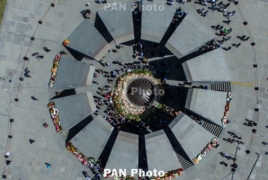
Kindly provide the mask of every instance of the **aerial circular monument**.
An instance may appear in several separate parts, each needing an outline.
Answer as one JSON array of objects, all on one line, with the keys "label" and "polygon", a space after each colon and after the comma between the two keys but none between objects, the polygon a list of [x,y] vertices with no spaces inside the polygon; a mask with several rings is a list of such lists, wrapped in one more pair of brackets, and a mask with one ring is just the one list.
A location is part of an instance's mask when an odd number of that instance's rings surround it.
[{"label": "aerial circular monument", "polygon": [[[154,12],[135,13],[132,19],[131,3],[126,3],[129,11],[117,11],[101,10],[97,12],[100,21],[107,28],[108,32],[102,32],[100,27],[94,27],[88,20],[84,20],[68,38],[68,44],[63,44],[71,51],[78,52],[88,58],[94,59],[96,61],[72,62],[73,66],[71,71],[65,64],[66,59],[56,64],[58,72],[54,72],[54,76],[68,75],[74,69],[84,68],[77,73],[77,79],[82,78],[73,82],[74,87],[89,86],[90,92],[80,93],[57,99],[49,106],[56,129],[60,132],[69,130],[89,117],[93,119],[76,134],[68,140],[67,149],[84,164],[92,168],[97,165],[103,168],[126,168],[129,175],[134,178],[130,173],[133,168],[162,170],[166,172],[163,177],[154,177],[160,179],[177,177],[181,175],[183,171],[196,164],[206,157],[210,150],[219,147],[217,139],[226,123],[231,99],[230,89],[207,89],[214,86],[214,82],[225,82],[229,80],[229,73],[226,67],[225,58],[219,50],[213,34],[199,23],[194,17],[176,8],[167,6],[166,10],[156,17]],[[109,23],[111,17],[118,18],[129,18],[121,22],[132,22],[122,27],[123,31],[114,30],[121,27]],[[158,22],[152,25],[159,31],[152,32],[149,26],[145,25],[151,21]],[[163,27],[159,22],[169,22],[173,30],[167,31],[168,27]],[[214,66],[208,73],[199,64]],[[117,45],[106,43],[108,33]],[[141,27],[140,37],[134,33],[134,26]],[[53,86],[62,83],[60,78],[53,78]],[[191,36],[191,43],[184,43],[185,36]],[[122,156],[130,158],[126,161],[118,161]],[[73,107],[64,111],[66,103]],[[174,15],[178,20],[178,24],[173,24]],[[192,53],[193,55],[188,60],[182,59]],[[219,114],[207,113],[207,109]],[[74,108],[78,108],[76,112],[70,113]],[[62,111],[69,115],[64,117]],[[199,27],[206,30],[198,31]],[[86,33],[81,36],[80,31]],[[212,97],[213,104],[209,101]],[[96,146],[92,147],[97,140]],[[74,80],[76,75],[72,74]],[[217,62],[215,57],[219,57]],[[163,94],[159,93],[163,89]],[[129,60],[132,55],[133,59]]]}]

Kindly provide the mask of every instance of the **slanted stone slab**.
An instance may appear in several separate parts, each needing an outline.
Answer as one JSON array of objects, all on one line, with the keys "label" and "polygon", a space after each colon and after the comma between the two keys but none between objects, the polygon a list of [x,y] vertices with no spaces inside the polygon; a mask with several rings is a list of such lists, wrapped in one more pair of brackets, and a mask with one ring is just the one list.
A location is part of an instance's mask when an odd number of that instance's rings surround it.
[{"label": "slanted stone slab", "polygon": [[[165,34],[167,30],[170,25],[174,15],[175,15],[176,9],[175,7],[171,6],[165,6],[162,4],[149,2],[147,1],[143,1],[142,16],[141,35],[141,39],[142,39],[154,42],[159,43]],[[155,8],[153,7],[154,3],[157,7],[162,6],[164,6],[164,11],[160,11],[158,7],[157,10],[151,10],[147,7],[150,7]]]},{"label": "slanted stone slab", "polygon": [[78,123],[86,118],[96,110],[96,106],[91,92],[86,92],[88,93],[84,93],[72,95],[60,98],[53,100],[55,103],[56,108],[59,110],[59,116],[61,125],[63,129],[63,131],[67,131]]},{"label": "slanted stone slab", "polygon": [[86,56],[99,60],[107,53],[110,48],[110,46],[99,32],[89,21],[85,19],[70,35],[67,39],[71,42],[67,45],[67,47],[85,55]]},{"label": "slanted stone slab", "polygon": [[58,89],[74,88],[89,85],[93,84],[92,83],[93,76],[95,69],[95,67],[87,64],[83,62],[80,62],[74,59],[64,56],[62,56],[60,63],[58,67],[57,75],[56,80],[54,83],[53,88]]},{"label": "slanted stone slab", "polygon": [[152,170],[156,169],[158,171],[168,171],[180,168],[182,167],[170,143],[168,138],[163,130],[161,130],[145,135],[146,150],[147,156],[148,170],[154,171]]},{"label": "slanted stone slab", "polygon": [[97,11],[97,13],[103,22],[109,32],[113,38],[116,42],[116,43],[120,43],[132,40],[134,39],[133,16],[132,18],[131,2],[126,2],[128,3],[117,3],[111,4],[111,8],[106,8],[102,10]]},{"label": "slanted stone slab", "polygon": [[86,156],[89,157],[93,157],[97,160],[102,152],[102,151],[106,144],[112,132],[113,128],[109,123],[102,118],[98,117],[96,117],[84,128],[77,134],[72,138],[70,142]]},{"label": "slanted stone slab", "polygon": [[202,116],[218,125],[222,126],[221,120],[223,117],[226,103],[226,99],[227,93],[225,92],[216,91],[199,89],[189,89],[188,91],[185,108],[186,108]]},{"label": "slanted stone slab", "polygon": [[182,113],[180,113],[170,124],[169,126],[171,130],[179,142],[186,153],[190,159],[194,159],[206,146],[214,137],[214,135],[209,132],[189,117],[186,115]]},{"label": "slanted stone slab", "polygon": [[211,82],[209,83],[222,82],[231,81],[231,77],[229,68],[226,61],[226,58],[221,48],[217,49],[209,52],[202,55],[196,57],[183,63],[182,66],[184,70],[186,76],[187,82]]},{"label": "slanted stone slab", "polygon": [[120,169],[126,169],[127,174],[131,176],[131,169],[138,169],[138,135],[120,131],[118,135],[110,155],[105,168],[108,169],[116,169],[118,173]]},{"label": "slanted stone slab", "polygon": [[166,45],[166,46],[173,54],[179,58],[188,54],[195,51],[210,40],[213,39],[214,35],[211,30],[203,26],[202,23],[197,21],[194,17],[189,14],[187,14],[185,18],[183,20],[169,39]]}]

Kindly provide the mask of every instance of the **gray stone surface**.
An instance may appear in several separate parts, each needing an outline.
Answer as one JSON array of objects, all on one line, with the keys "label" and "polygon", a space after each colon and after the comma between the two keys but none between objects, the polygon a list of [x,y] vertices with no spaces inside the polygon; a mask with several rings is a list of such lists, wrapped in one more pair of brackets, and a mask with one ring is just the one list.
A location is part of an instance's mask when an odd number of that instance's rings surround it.
[{"label": "gray stone surface", "polygon": [[97,160],[99,157],[109,138],[112,132],[113,128],[111,125],[102,118],[98,117],[96,117],[84,128],[76,135],[69,141],[76,147],[87,157],[93,157]]},{"label": "gray stone surface", "polygon": [[124,3],[120,4],[119,3],[113,4],[112,3],[110,8],[106,8],[102,10],[97,11],[98,14],[108,30],[111,35],[116,42],[116,43],[120,43],[132,40],[134,39],[134,31],[132,17],[131,2],[126,2],[128,3]]},{"label": "gray stone surface", "polygon": [[208,27],[204,27],[201,22],[197,22],[199,21],[191,14],[187,14],[185,18],[183,20],[169,39],[167,43],[166,42],[166,47],[175,55],[179,58],[188,54],[194,51],[195,51],[210,40],[213,39],[214,35]]},{"label": "gray stone surface", "polygon": [[225,92],[213,91],[209,90],[197,89],[189,89],[188,91],[185,108],[186,108],[200,115],[217,124],[221,126],[222,125],[221,120],[223,118],[225,109],[227,93]]},{"label": "gray stone surface", "polygon": [[110,169],[116,169],[118,173],[120,168],[121,169],[125,169],[128,175],[131,175],[131,170],[134,169],[138,169],[138,154],[139,156],[138,147],[138,140],[139,142],[138,135],[137,135],[125,132],[120,132],[117,137],[109,158],[108,160],[105,168]]},{"label": "gray stone surface", "polygon": [[[164,2],[159,3],[152,3],[147,1],[143,1],[144,8],[142,10],[142,15],[141,34],[141,39],[159,43],[160,42],[171,23],[172,19],[175,14],[176,9],[173,7],[169,6],[165,6],[162,3]],[[153,10],[151,10],[147,7],[152,7],[153,9],[154,4],[155,4],[158,9],[160,5],[161,6],[164,6],[164,12],[159,10],[157,12]]]},{"label": "gray stone surface", "polygon": [[228,65],[227,64],[225,54],[223,53],[221,48],[218,48],[218,49],[211,51],[191,59],[182,64],[182,66],[186,76],[187,82],[193,82],[202,83],[209,82],[213,83],[218,82],[222,82],[231,81],[231,77]]},{"label": "gray stone surface", "polygon": [[[92,1],[82,0],[75,1],[71,0],[61,0],[55,2],[55,7],[51,8],[43,20],[43,24],[38,29],[35,35],[36,39],[32,44],[29,52],[30,61],[23,63],[22,58],[27,51],[30,40],[29,39],[33,34],[38,23],[49,7],[51,2],[40,0],[28,0],[24,1],[8,0],[0,34],[0,78],[1,95],[0,102],[1,111],[0,116],[0,148],[2,168],[6,168],[13,179],[32,180],[40,179],[49,180],[75,179],[79,180],[84,179],[81,171],[85,170],[90,173],[89,169],[81,164],[74,156],[65,149],[65,134],[61,135],[57,134],[46,107],[48,100],[54,96],[54,91],[49,90],[47,85],[54,56],[60,51],[66,49],[60,45],[83,20],[80,12],[86,8],[85,4],[90,2],[92,13],[90,22],[94,24],[95,12],[103,8],[103,4],[96,4]],[[233,28],[231,40],[224,43],[223,47],[227,47],[234,43],[242,42],[235,36],[252,35],[252,41],[257,42],[253,50],[249,41],[243,42],[239,48],[232,47],[231,51],[222,52],[227,56],[226,60],[231,74],[233,99],[231,103],[231,109],[229,117],[233,123],[226,126],[219,140],[220,148],[214,151],[197,165],[183,172],[183,176],[176,179],[189,180],[205,180],[232,179],[232,174],[226,177],[230,172],[230,166],[231,162],[220,156],[219,152],[224,152],[234,156],[236,145],[223,142],[222,137],[229,138],[227,131],[232,131],[242,136],[243,145],[238,145],[241,149],[237,154],[238,169],[234,174],[233,180],[246,180],[256,159],[255,151],[261,154],[250,179],[263,180],[268,179],[268,156],[263,154],[268,150],[261,142],[266,141],[268,106],[267,80],[268,74],[267,52],[268,36],[267,32],[268,26],[268,3],[263,1],[244,0],[239,2],[239,6],[249,26],[243,26],[243,20],[232,2],[227,11],[236,10],[236,14],[232,17],[229,26],[221,22],[226,19],[222,14],[216,11],[210,11],[205,19],[196,13],[196,9],[207,8],[198,4],[190,3],[181,4],[175,3],[176,7],[180,6],[207,28],[213,25],[221,24],[226,28]],[[132,62],[132,49],[125,46],[119,53],[110,54],[105,57],[105,62],[111,62],[115,60]],[[258,132],[253,136],[251,132],[252,128],[243,125],[246,118],[258,121],[258,126],[254,127]],[[15,118],[12,128],[13,137],[10,146],[6,145],[9,126],[9,118]],[[18,79],[26,66],[30,68],[32,78],[25,78],[22,83]],[[11,154],[9,159],[13,162],[8,166],[4,166],[6,160],[3,156],[8,148]],[[39,61],[30,56],[34,51],[45,55],[45,59]],[[49,53],[45,53],[41,47],[47,46],[53,50]],[[255,48],[258,68],[253,68]],[[49,171],[45,167],[44,162],[48,162],[53,165]],[[218,164],[225,160],[228,164],[227,168]],[[32,101],[30,98],[34,94],[40,101]],[[37,140],[32,144],[28,144],[29,137]],[[255,83],[260,89],[257,94],[254,89]],[[246,155],[245,150],[251,149],[251,155]],[[19,102],[13,102],[18,92]],[[44,122],[49,124],[48,128],[41,127]],[[259,113],[254,112],[254,107],[259,107]],[[100,81],[100,87],[108,83]],[[164,0],[153,0],[162,4]],[[124,0],[116,0],[116,2],[127,2]],[[223,0],[224,5],[229,2],[227,0]],[[12,69],[13,76],[9,73]],[[18,35],[20,31],[25,33]],[[96,90],[97,86],[91,87]],[[216,38],[221,40],[221,36]],[[96,68],[98,64],[94,62]],[[67,56],[72,57],[69,53]]]},{"label": "gray stone surface", "polygon": [[[95,69],[95,67],[87,64],[83,62],[80,62],[72,58],[66,57],[67,56],[62,56],[59,67],[58,66],[57,77],[55,78],[55,82],[53,86],[54,89],[63,89],[74,88],[89,85],[91,85]],[[69,75],[71,76],[66,76]]]},{"label": "gray stone surface", "polygon": [[182,167],[170,143],[168,138],[163,130],[161,130],[145,135],[145,139],[146,149],[147,156],[148,170],[152,170],[156,169],[158,171],[168,171],[172,169],[176,169]]},{"label": "gray stone surface", "polygon": [[110,46],[103,37],[93,25],[88,20],[84,20],[67,38],[70,42],[67,46],[68,47],[85,55],[86,56],[88,56],[97,60],[99,60],[107,53],[110,48]]},{"label": "gray stone surface", "polygon": [[182,113],[180,113],[170,124],[169,126],[171,130],[179,142],[186,153],[190,159],[194,159],[206,146],[214,137],[214,135],[209,132],[201,126],[188,116]]},{"label": "gray stone surface", "polygon": [[52,100],[55,102],[55,106],[59,111],[59,116],[61,124],[63,131],[67,131],[74,126],[87,117],[91,114],[96,110],[96,106],[93,98],[92,93],[88,92],[87,93],[77,94],[60,98],[58,99]]}]

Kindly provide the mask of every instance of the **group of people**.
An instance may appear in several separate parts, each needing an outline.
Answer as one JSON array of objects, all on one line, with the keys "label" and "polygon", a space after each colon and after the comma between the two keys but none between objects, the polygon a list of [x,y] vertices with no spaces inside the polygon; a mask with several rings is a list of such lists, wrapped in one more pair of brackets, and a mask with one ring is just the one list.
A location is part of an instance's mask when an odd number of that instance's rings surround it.
[{"label": "group of people", "polygon": [[[195,3],[198,4],[205,6],[207,6],[209,2],[211,5],[207,10],[205,8],[199,9],[197,9],[198,14],[200,14],[205,17],[207,15],[208,15],[209,10],[208,9],[210,9],[213,11],[217,10],[219,12],[223,13],[223,16],[227,18],[229,20],[223,22],[227,24],[228,26],[230,22],[231,22],[230,17],[235,15],[236,11],[233,11],[227,12],[227,7],[231,6],[230,5],[230,3],[224,4],[223,1],[217,3],[218,0],[196,0]],[[219,33],[216,33],[216,35],[223,36],[222,40],[217,40],[219,44],[218,43],[218,47],[221,47],[222,49],[227,51],[231,49],[232,48],[231,46],[225,47],[222,46],[223,43],[231,39],[231,36],[226,37],[228,38],[223,37],[225,36],[232,32],[232,28],[228,29],[226,29],[222,26],[218,24],[217,26],[212,26],[213,29],[217,31],[219,30]],[[251,37],[247,37],[244,35],[243,37],[242,35],[240,39],[238,35],[238,38],[242,41],[246,41]],[[237,48],[242,44],[240,43],[236,43],[238,44],[232,43],[232,46]],[[238,3],[232,0],[228,0],[236,4]]]},{"label": "group of people", "polygon": [[[231,157],[230,155],[226,153],[221,152],[219,153],[223,156],[221,157],[224,157],[228,160],[232,160],[232,164],[230,165],[231,167],[231,171],[234,172],[235,172],[238,166],[236,162],[236,158],[235,157]],[[220,164],[225,166],[226,168],[228,165],[229,164],[223,161],[221,161]]]},{"label": "group of people", "polygon": [[243,123],[244,125],[252,127],[253,126],[257,126],[257,123],[254,121],[246,119],[246,123]]},{"label": "group of people", "polygon": [[[96,92],[102,97],[93,97],[95,98],[95,102],[98,110],[95,113],[95,115],[100,116],[99,114],[99,110],[102,109],[106,114],[106,115],[102,117],[114,127],[119,130],[129,131],[130,132],[138,134],[143,134],[148,133],[148,125],[142,120],[138,122],[137,122],[133,120],[128,120],[126,116],[124,116],[116,111],[115,107],[115,103],[113,101],[113,90],[110,85],[106,85],[103,87],[98,87],[98,91]],[[111,71],[111,77],[110,75],[107,77],[106,73],[103,72],[107,72],[101,69],[97,69],[95,73],[99,73],[99,75],[102,75],[109,80],[108,77],[116,78],[116,74],[119,74],[116,72],[120,72],[120,70],[115,70]],[[121,71],[124,72],[128,69],[129,69],[129,65],[122,62],[115,62],[112,64],[116,64],[121,67]]]},{"label": "group of people", "polygon": [[211,40],[208,42],[203,46],[199,49],[199,52],[204,53],[211,51],[218,48],[220,46],[214,41],[216,40]]},{"label": "group of people", "polygon": [[185,15],[186,17],[187,12],[186,11],[182,11],[181,7],[179,7],[176,11],[174,16],[172,20],[172,26],[173,24],[175,28],[177,28],[179,24],[181,18],[182,19]]}]

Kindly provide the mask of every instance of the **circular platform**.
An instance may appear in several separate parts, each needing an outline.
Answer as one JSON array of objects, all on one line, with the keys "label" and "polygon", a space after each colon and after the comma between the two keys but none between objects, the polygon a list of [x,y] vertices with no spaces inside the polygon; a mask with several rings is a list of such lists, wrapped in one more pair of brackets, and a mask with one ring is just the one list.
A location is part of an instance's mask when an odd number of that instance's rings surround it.
[{"label": "circular platform", "polygon": [[129,84],[127,87],[127,96],[130,102],[131,102],[136,105],[141,106],[143,106],[149,103],[152,99],[154,95],[153,92],[153,84],[148,79],[142,78],[138,78],[129,83]]}]

